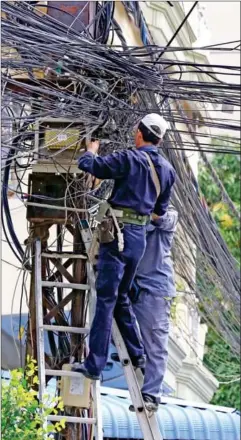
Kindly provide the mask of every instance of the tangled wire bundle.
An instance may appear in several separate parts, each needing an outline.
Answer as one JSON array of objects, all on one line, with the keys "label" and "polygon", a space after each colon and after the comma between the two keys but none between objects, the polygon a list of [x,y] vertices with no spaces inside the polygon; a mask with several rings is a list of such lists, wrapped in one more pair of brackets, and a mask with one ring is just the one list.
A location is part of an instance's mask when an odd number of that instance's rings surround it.
[{"label": "tangled wire bundle", "polygon": [[[9,170],[14,165],[18,182],[17,194],[22,195],[23,177],[19,178],[19,171],[31,170],[34,149],[33,138],[34,133],[33,122],[40,118],[67,118],[70,128],[74,119],[80,119],[91,135],[96,134],[101,142],[101,155],[132,146],[133,141],[131,133],[134,125],[146,112],[159,111],[168,121],[170,127],[161,151],[173,165],[177,173],[177,181],[172,201],[179,213],[180,231],[175,242],[175,261],[176,273],[183,279],[192,301],[194,294],[198,298],[203,319],[219,333],[230,346],[234,353],[238,355],[240,344],[239,321],[240,293],[240,279],[237,263],[231,255],[210,213],[202,201],[196,179],[191,170],[187,156],[188,151],[199,151],[203,159],[208,161],[205,152],[238,154],[238,142],[233,141],[232,148],[210,147],[203,133],[192,132],[193,120],[180,109],[181,103],[230,104],[240,107],[240,94],[239,85],[219,80],[217,76],[220,72],[240,75],[239,69],[235,66],[208,65],[192,62],[182,62],[170,58],[170,53],[181,48],[168,48],[169,57],[160,56],[164,49],[153,44],[142,48],[136,47],[113,47],[92,39],[87,31],[77,32],[45,14],[40,15],[26,2],[11,3],[2,1],[2,11],[6,14],[2,21],[2,82],[3,98],[2,125],[6,132],[2,146],[3,168],[3,204],[5,232],[6,237],[10,236],[14,253],[22,261],[24,252],[15,234],[6,194],[9,183]],[[238,129],[237,124],[220,118],[211,118],[204,112],[201,125],[235,131]],[[111,184],[104,182],[94,194],[105,199]],[[113,31],[113,10],[107,21],[109,32]],[[188,79],[190,71],[205,79],[194,81]],[[62,151],[52,154],[52,164],[57,164]],[[198,261],[197,278],[192,273]],[[9,135],[10,126],[14,129],[13,135]],[[180,130],[179,124],[185,124],[185,129]],[[199,134],[203,135],[204,141],[200,141]],[[107,39],[105,30],[103,40]],[[188,140],[183,134],[191,136]],[[19,163],[24,157],[24,164]],[[75,206],[74,198],[71,205]]]}]

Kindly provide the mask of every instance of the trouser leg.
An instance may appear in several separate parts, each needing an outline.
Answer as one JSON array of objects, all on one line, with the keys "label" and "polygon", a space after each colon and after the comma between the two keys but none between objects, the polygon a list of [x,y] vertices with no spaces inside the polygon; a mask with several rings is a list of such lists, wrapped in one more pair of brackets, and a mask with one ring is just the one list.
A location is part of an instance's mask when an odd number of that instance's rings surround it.
[{"label": "trouser leg", "polygon": [[114,308],[117,300],[119,285],[124,273],[124,263],[119,260],[118,255],[112,255],[111,252],[111,246],[109,246],[110,252],[108,252],[108,246],[105,245],[100,252],[100,260],[98,268],[98,274],[96,282],[96,288],[97,298],[95,315],[90,332],[89,345],[90,352],[85,362],[85,366],[90,373],[95,375],[99,375],[105,366],[107,361],[111,332]]},{"label": "trouser leg", "polygon": [[[166,369],[168,354],[168,331],[160,329],[152,329],[151,331],[147,331],[145,335],[145,340],[143,339],[144,345],[146,348],[146,356],[147,356],[145,372],[144,381],[142,389],[142,394],[148,394],[155,397],[155,398],[159,399],[162,391],[162,385]],[[142,336],[143,337],[144,333],[143,331]]]},{"label": "trouser leg", "polygon": [[120,286],[117,301],[114,312],[114,316],[117,324],[125,343],[128,353],[131,358],[140,356],[144,354],[144,348],[143,344],[141,340],[141,336],[137,324],[136,317],[133,311],[132,305],[129,299],[128,294],[128,285],[130,288],[131,282],[126,282],[130,277],[131,273],[132,275],[134,271],[127,267],[126,266],[124,276]]},{"label": "trouser leg", "polygon": [[146,301],[135,304],[134,309],[139,325],[145,349],[146,359],[146,365],[142,393],[150,395],[159,400],[162,389],[162,384],[166,370],[168,354],[168,347],[169,325],[170,312],[171,302],[161,298],[156,299],[150,298],[149,303]]},{"label": "trouser leg", "polygon": [[146,243],[145,236],[145,229],[132,226],[125,229],[125,257],[127,262],[125,267],[124,274],[119,287],[117,302],[115,307],[114,316],[125,343],[128,352],[131,358],[142,356],[144,353],[144,347],[142,342],[135,315],[133,311],[132,305],[129,299],[128,294],[140,260],[144,252]]}]

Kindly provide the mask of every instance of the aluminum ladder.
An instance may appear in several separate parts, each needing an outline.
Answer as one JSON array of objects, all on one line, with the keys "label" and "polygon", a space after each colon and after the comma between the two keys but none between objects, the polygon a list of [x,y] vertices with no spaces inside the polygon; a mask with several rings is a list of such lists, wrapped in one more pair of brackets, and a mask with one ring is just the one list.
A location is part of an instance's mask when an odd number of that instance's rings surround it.
[{"label": "aluminum ladder", "polygon": [[[89,286],[84,284],[67,283],[57,282],[43,281],[41,273],[42,261],[42,256],[48,258],[48,253],[41,253],[41,241],[36,239],[35,252],[35,291],[36,313],[36,330],[38,366],[39,390],[39,399],[40,403],[43,403],[43,397],[45,393],[46,376],[62,376],[76,378],[80,378],[81,374],[76,372],[61,370],[45,369],[44,331],[62,332],[80,334],[89,334],[89,328],[84,328],[64,326],[50,325],[44,324],[42,290],[43,287],[59,287],[73,289],[89,290]],[[103,433],[101,407],[100,386],[100,381],[93,381],[93,395],[94,417],[90,418],[86,417],[75,417],[66,415],[52,415],[48,416],[46,421],[58,422],[64,419],[68,423],[94,425],[94,434],[95,440],[103,440]],[[62,258],[64,254],[59,254],[55,253],[55,258]],[[74,253],[72,257],[77,257]],[[51,253],[49,257],[54,256]]]},{"label": "aluminum ladder", "polygon": [[[135,410],[143,436],[143,440],[163,440],[158,424],[156,416],[153,412],[151,413],[147,411],[143,400],[137,377],[129,356],[124,342],[115,320],[113,318],[112,336],[123,368],[129,391],[132,403],[134,406]],[[90,250],[92,242],[92,234],[87,221],[85,220],[80,223],[82,223],[81,237],[84,243],[87,255]],[[90,262],[87,259],[87,275],[90,288],[92,301],[96,298],[95,283],[95,276],[93,268]],[[91,307],[95,307],[94,302]]]}]

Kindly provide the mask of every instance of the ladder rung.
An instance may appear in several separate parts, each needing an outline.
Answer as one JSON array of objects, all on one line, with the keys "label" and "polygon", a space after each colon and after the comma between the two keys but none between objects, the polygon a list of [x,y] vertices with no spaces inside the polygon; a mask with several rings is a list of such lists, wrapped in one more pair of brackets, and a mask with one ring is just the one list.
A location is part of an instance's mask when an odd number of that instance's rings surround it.
[{"label": "ladder rung", "polygon": [[69,283],[60,282],[54,281],[53,282],[47,281],[42,281],[41,283],[43,287],[59,287],[72,289],[85,290],[89,290],[89,285],[85,284]]},{"label": "ladder rung", "polygon": [[90,330],[89,328],[72,327],[68,326],[50,325],[45,324],[41,327],[45,330],[48,331],[55,331],[71,333],[82,334],[88,334]]},{"label": "ladder rung", "polygon": [[52,252],[54,253],[48,252],[44,252],[41,254],[43,257],[50,258],[63,258],[80,259],[87,259],[87,256],[86,256],[82,254],[75,254],[70,252],[62,253]]},{"label": "ladder rung", "polygon": [[80,378],[81,376],[83,377],[82,373],[73,371],[64,370],[60,370],[46,369],[45,371],[45,375],[48,376],[54,376],[67,377],[71,377]]},{"label": "ladder rung", "polygon": [[81,417],[65,416],[50,415],[46,417],[48,421],[58,422],[64,419],[67,423],[72,423],[89,424],[94,424],[96,423],[96,419],[94,418]]}]

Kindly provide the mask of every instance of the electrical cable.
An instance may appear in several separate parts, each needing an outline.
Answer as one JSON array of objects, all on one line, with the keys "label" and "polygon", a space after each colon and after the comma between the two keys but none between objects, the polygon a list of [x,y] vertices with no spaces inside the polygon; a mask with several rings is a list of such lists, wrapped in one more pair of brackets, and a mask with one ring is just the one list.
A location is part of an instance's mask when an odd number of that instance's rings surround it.
[{"label": "electrical cable", "polygon": [[159,60],[165,52],[166,50],[174,40],[181,29],[188,19],[195,7],[197,6],[198,2],[197,0],[192,6],[187,14],[182,21],[177,29],[174,34],[168,42],[166,46],[162,52],[160,54],[154,64],[155,65]]}]

